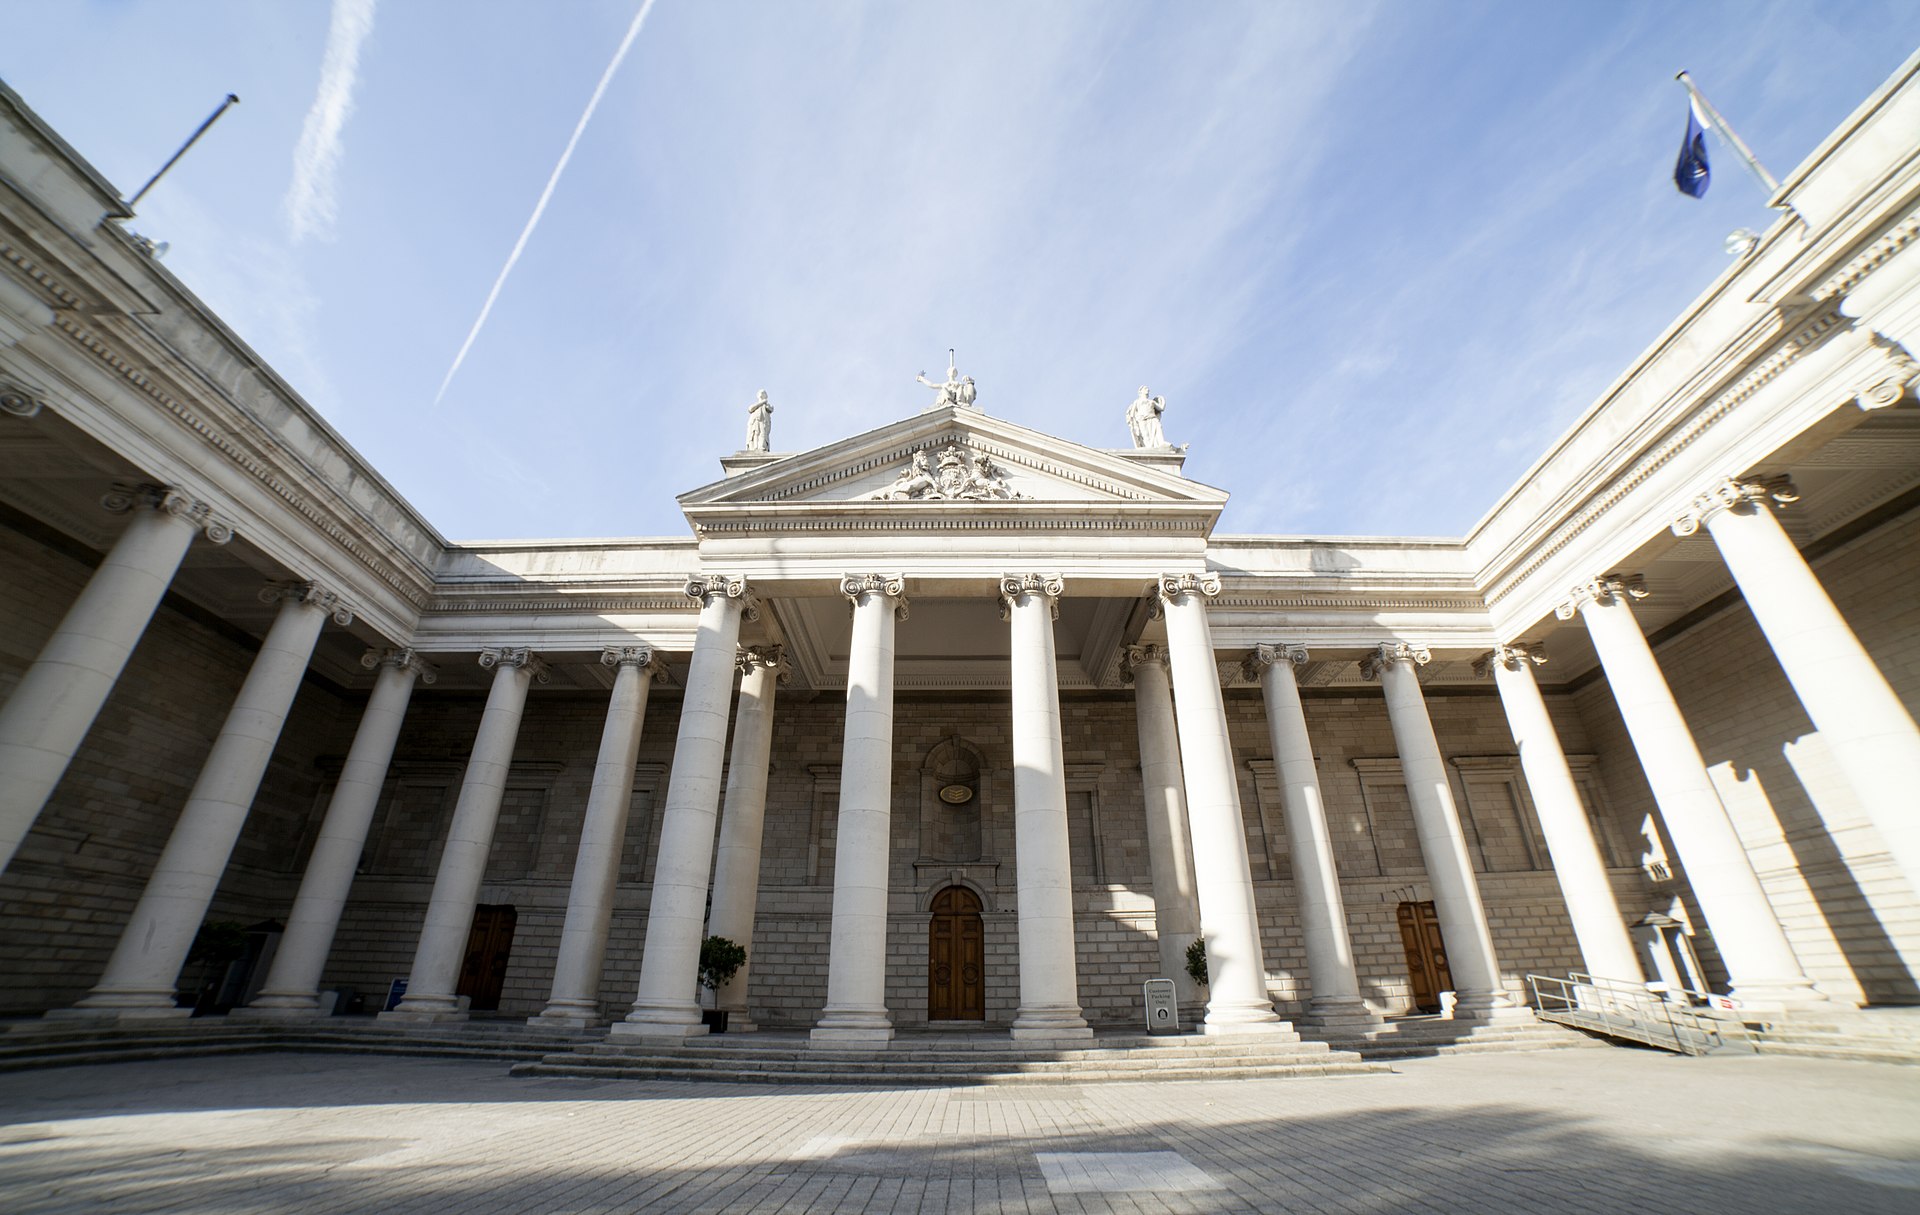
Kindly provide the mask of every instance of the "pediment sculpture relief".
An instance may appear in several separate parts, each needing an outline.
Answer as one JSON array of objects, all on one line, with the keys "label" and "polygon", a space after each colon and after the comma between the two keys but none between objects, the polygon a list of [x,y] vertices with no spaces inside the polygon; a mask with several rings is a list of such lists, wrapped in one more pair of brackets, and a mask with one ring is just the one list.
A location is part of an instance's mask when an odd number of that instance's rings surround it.
[{"label": "pediment sculpture relief", "polygon": [[893,483],[869,495],[872,500],[909,500],[916,501],[961,500],[970,501],[1027,500],[1031,497],[1014,490],[1008,482],[1007,474],[983,452],[973,451],[958,443],[948,443],[932,461],[926,448],[913,452],[906,467],[900,470]]}]

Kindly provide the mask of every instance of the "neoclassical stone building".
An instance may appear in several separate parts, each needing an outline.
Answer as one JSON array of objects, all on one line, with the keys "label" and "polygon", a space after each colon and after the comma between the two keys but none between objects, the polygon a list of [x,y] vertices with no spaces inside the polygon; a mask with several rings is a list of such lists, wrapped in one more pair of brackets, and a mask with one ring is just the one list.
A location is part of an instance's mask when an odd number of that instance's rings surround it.
[{"label": "neoclassical stone building", "polygon": [[[700,1031],[696,956],[709,933],[748,945],[748,965],[716,994],[734,1027],[803,1027],[822,1047],[883,1041],[897,1028],[965,1021],[1048,1042],[1139,1019],[1142,981],[1169,976],[1211,1033],[1256,1032],[1292,1022],[1348,1030],[1447,1000],[1462,1019],[1520,1015],[1526,973],[1575,971],[1716,990],[1767,1011],[1920,1002],[1920,405],[1920,57],[1873,95],[1780,189],[1783,218],[1648,349],[1462,540],[1218,534],[1226,491],[1188,480],[1144,393],[1110,450],[1063,439],[976,407],[972,383],[950,371],[932,406],[812,452],[771,453],[765,412],[717,479],[680,495],[689,533],[658,539],[451,545],[126,231],[120,195],[9,92],[0,97],[0,1012],[114,1018],[178,1015],[209,974],[195,943],[209,923],[251,930],[216,1002],[252,1016],[310,1017],[345,993],[403,1023],[492,1014],[664,1039]],[[1204,938],[1210,983],[1196,988],[1183,963]]]}]

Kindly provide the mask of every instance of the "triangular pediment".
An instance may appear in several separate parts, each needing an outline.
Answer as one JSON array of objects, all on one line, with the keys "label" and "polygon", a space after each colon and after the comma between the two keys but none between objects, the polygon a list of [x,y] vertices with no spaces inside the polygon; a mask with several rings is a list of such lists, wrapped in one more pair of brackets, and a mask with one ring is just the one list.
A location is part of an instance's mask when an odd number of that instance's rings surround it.
[{"label": "triangular pediment", "polygon": [[851,506],[915,510],[990,507],[1003,511],[1023,504],[1197,508],[1217,514],[1228,496],[1222,491],[1179,476],[1177,452],[1112,452],[1085,446],[970,409],[949,407],[922,413],[810,451],[786,456],[681,495],[678,500],[692,519],[715,508],[791,508]]}]

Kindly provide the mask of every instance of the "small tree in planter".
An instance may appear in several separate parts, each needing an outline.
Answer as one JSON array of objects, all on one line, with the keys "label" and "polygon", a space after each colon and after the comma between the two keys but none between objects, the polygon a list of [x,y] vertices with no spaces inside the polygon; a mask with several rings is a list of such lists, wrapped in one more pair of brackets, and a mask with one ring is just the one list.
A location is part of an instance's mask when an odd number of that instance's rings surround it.
[{"label": "small tree in planter", "polygon": [[1196,984],[1203,987],[1208,985],[1208,962],[1204,938],[1195,938],[1186,950],[1186,970]]},{"label": "small tree in planter", "polygon": [[[717,989],[732,979],[747,958],[747,949],[722,936],[708,936],[702,942],[699,958],[699,983],[708,990],[717,993]],[[719,1009],[703,1010],[703,1020],[714,1033],[725,1033],[727,1024],[727,1011]]]}]

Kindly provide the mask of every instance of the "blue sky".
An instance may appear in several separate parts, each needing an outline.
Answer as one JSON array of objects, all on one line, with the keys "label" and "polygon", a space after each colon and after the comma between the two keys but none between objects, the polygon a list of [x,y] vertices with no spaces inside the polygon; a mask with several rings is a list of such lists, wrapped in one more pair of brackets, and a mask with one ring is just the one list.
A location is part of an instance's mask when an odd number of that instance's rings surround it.
[{"label": "blue sky", "polygon": [[244,100],[145,201],[131,227],[172,245],[166,262],[450,538],[684,535],[673,495],[718,477],[717,456],[739,447],[755,390],[771,392],[776,450],[801,450],[917,412],[953,345],[985,411],[1092,446],[1127,446],[1123,409],[1141,382],[1166,397],[1168,438],[1191,445],[1187,474],[1231,491],[1224,532],[1460,535],[1726,264],[1725,234],[1769,222],[1758,191],[1717,144],[1714,186],[1702,203],[1677,195],[1668,178],[1685,123],[1684,68],[1782,177],[1920,44],[1920,5],[1903,0],[1808,3],[795,3],[659,0],[603,97],[484,328],[440,403],[434,397],[640,0],[226,2],[0,0],[0,75],[122,190],[131,194],[228,90]]}]

